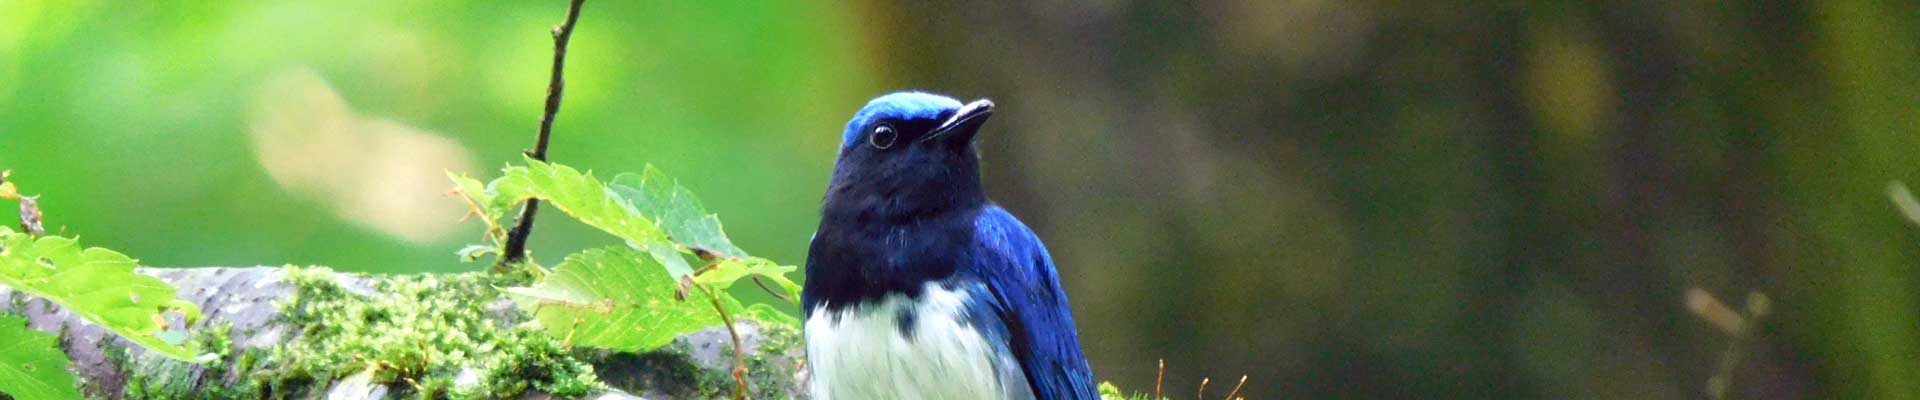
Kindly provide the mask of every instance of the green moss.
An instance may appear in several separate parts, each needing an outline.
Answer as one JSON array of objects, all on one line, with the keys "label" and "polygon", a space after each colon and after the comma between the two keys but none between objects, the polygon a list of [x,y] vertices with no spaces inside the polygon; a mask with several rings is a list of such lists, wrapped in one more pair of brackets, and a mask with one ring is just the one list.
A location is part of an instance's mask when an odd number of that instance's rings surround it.
[{"label": "green moss", "polygon": [[1131,395],[1127,395],[1115,385],[1110,382],[1101,382],[1097,389],[1100,395],[1102,400],[1152,400],[1152,395],[1145,393],[1138,393]]},{"label": "green moss", "polygon": [[156,354],[144,353],[137,357],[129,357],[127,347],[115,345],[106,348],[107,359],[124,371],[129,371],[122,395],[127,399],[225,399],[258,398],[258,387],[247,382],[236,385],[224,385],[231,365],[228,361],[232,352],[231,325],[219,324],[196,330],[193,338],[199,348],[217,355],[217,359],[200,367]]},{"label": "green moss", "polygon": [[[514,399],[530,389],[571,398],[606,389],[596,373],[596,364],[615,376],[625,376],[619,387],[642,387],[700,398],[731,397],[735,383],[729,373],[701,368],[682,344],[663,352],[636,354],[573,347],[530,324],[519,310],[502,300],[499,288],[527,278],[521,274],[424,274],[357,277],[356,287],[342,286],[338,274],[322,268],[287,267],[282,274],[292,293],[276,305],[282,325],[298,331],[284,332],[287,342],[269,349],[235,350],[231,326],[219,325],[195,330],[193,340],[219,358],[201,367],[157,356],[129,357],[126,348],[108,348],[107,357],[128,376],[122,399],[306,399],[323,397],[330,383],[364,372],[393,391],[388,398],[453,399]],[[805,343],[796,328],[778,324],[761,324],[761,349],[748,357],[750,398],[784,398],[799,364],[785,355]]]},{"label": "green moss", "polygon": [[[485,274],[436,275],[432,274],[382,276],[368,279],[369,295],[354,294],[336,282],[330,270],[318,269],[309,271],[289,270],[286,278],[296,288],[294,297],[280,304],[280,311],[291,325],[303,328],[297,341],[271,351],[262,362],[285,372],[271,379],[274,386],[295,382],[326,382],[363,371],[372,371],[375,383],[390,384],[405,398],[510,398],[532,388],[562,396],[577,396],[601,388],[591,365],[554,338],[490,314],[489,307],[499,301],[495,278]],[[463,369],[478,379],[466,387],[455,387]]]},{"label": "green moss", "polygon": [[[749,397],[763,399],[784,398],[789,396],[783,390],[797,372],[799,366],[797,360],[780,357],[804,344],[802,336],[798,330],[786,325],[772,324],[759,324],[763,339],[758,350],[747,357]],[[730,389],[733,383],[730,379],[725,387]]]},{"label": "green moss", "polygon": [[[288,333],[291,342],[269,349],[234,353],[228,325],[198,329],[194,340],[221,357],[202,368],[157,356],[128,357],[125,348],[108,349],[108,358],[129,376],[122,398],[134,400],[155,399],[218,399],[317,398],[325,394],[326,384],[363,371],[371,371],[374,383],[389,385],[395,391],[390,398],[449,399],[511,399],[532,388],[563,397],[581,396],[603,388],[585,357],[549,335],[519,324],[520,314],[510,309],[497,313],[489,309],[499,301],[501,280],[485,274],[371,276],[363,279],[367,290],[350,290],[336,281],[336,275],[327,269],[286,267],[284,275],[294,294],[277,304],[283,323],[300,331]],[[458,382],[463,371],[469,376],[464,386]]]}]

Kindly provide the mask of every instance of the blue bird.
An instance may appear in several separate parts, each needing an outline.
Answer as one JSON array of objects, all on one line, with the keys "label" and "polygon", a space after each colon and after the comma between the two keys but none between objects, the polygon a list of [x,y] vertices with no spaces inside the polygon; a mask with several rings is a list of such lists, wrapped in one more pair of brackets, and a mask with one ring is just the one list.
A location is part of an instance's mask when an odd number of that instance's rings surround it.
[{"label": "blue bird", "polygon": [[993,111],[993,102],[983,99],[965,105],[947,96],[916,92],[886,94],[867,103],[846,126],[819,225],[810,245],[802,301],[810,378],[808,389],[813,399],[1098,399],[1093,379],[1081,349],[1067,299],[1047,250],[1027,226],[988,199],[983,189],[973,139]]}]

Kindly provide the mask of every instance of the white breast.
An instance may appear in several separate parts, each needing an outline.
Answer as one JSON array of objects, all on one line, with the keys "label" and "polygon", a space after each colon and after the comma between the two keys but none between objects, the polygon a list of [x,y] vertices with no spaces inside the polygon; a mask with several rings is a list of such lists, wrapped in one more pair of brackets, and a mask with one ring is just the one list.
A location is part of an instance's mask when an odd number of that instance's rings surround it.
[{"label": "white breast", "polygon": [[[811,397],[816,400],[904,399],[1032,399],[1033,395],[1016,361],[996,350],[996,344],[965,323],[966,292],[947,290],[930,282],[918,301],[896,296],[862,306],[846,307],[834,314],[823,307],[815,309],[805,324]],[[910,337],[902,335],[899,324],[901,312],[911,310],[914,316]]]}]

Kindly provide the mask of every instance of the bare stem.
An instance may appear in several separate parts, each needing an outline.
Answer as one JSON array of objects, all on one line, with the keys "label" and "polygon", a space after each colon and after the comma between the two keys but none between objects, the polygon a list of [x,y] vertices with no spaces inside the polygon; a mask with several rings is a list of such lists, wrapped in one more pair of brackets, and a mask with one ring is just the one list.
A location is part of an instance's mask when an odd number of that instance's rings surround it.
[{"label": "bare stem", "polygon": [[734,320],[720,301],[718,295],[714,289],[705,285],[695,284],[705,292],[715,309],[720,315],[724,324],[727,328],[734,346],[734,366],[732,374],[736,382],[735,400],[744,400],[747,386],[746,378],[747,370],[745,366],[744,353],[745,353],[744,344],[739,335]]},{"label": "bare stem", "polygon": [[1229,400],[1238,399],[1237,395],[1244,385],[1248,380],[1249,376],[1244,374],[1242,378],[1225,398]]},{"label": "bare stem", "polygon": [[[544,112],[540,124],[535,146],[527,155],[535,160],[546,161],[546,154],[553,124],[560,107],[565,84],[563,79],[566,50],[584,0],[571,0],[567,16],[565,22],[553,28],[554,53]],[[537,199],[528,199],[513,229],[509,232],[501,263],[497,268],[524,260],[526,244],[540,203]]]}]

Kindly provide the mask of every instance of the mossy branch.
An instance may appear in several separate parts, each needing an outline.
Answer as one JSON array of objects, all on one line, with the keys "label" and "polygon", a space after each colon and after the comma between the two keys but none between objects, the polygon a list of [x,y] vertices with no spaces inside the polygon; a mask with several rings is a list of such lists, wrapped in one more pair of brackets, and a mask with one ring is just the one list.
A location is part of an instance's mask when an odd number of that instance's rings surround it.
[{"label": "mossy branch", "polygon": [[564,345],[559,338],[523,325],[530,317],[499,293],[497,277],[485,273],[385,275],[348,274],[308,267],[142,269],[138,272],[179,287],[182,299],[205,309],[205,318],[191,325],[192,341],[219,358],[202,366],[164,358],[107,332],[58,306],[0,287],[0,313],[25,316],[36,330],[59,333],[87,393],[96,398],[192,398],[215,399],[306,398],[351,393],[398,398],[419,395],[436,398],[516,398],[521,393],[614,394],[597,398],[711,398],[728,396],[741,377],[735,374],[742,362],[757,366],[750,378],[755,398],[798,396],[798,332],[780,324],[742,324],[731,329],[714,326],[683,335],[657,350],[631,354]]}]

